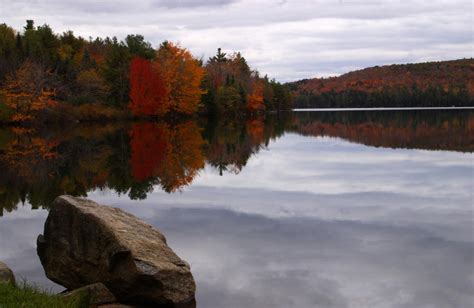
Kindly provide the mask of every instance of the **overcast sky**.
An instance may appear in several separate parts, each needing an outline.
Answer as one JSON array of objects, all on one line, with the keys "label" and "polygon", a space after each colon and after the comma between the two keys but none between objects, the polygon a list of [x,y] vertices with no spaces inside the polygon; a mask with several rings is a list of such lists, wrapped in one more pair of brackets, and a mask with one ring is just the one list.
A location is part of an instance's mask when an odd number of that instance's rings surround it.
[{"label": "overcast sky", "polygon": [[473,57],[473,5],[471,0],[430,1],[414,0],[188,0],[105,0],[0,0],[0,23],[4,22],[20,30],[27,19],[34,19],[37,24],[48,23],[56,31],[60,32],[70,29],[82,36],[115,36],[122,38],[127,34],[143,34],[155,47],[164,40],[177,41],[192,51],[195,56],[208,58],[220,46],[226,51],[241,51],[254,68],[280,81],[289,81],[304,78],[336,75],[352,70],[369,66],[397,63],[418,62]]}]

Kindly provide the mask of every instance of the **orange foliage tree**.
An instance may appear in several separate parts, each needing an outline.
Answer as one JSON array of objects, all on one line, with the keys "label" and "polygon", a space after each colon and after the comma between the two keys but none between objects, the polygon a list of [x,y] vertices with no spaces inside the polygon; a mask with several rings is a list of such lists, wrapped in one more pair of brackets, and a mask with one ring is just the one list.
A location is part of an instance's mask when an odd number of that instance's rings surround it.
[{"label": "orange foliage tree", "polygon": [[255,78],[252,82],[252,90],[250,94],[248,95],[247,100],[247,109],[251,112],[262,110],[265,108],[264,101],[263,92],[264,88],[263,84],[260,80],[256,79]]},{"label": "orange foliage tree", "polygon": [[169,42],[164,42],[158,50],[156,60],[159,64],[159,69],[165,81],[167,89],[167,95],[166,99],[170,108],[170,111],[185,114],[191,114],[196,111],[200,103],[201,96],[203,92],[200,85],[204,75],[204,70],[199,60],[195,59],[188,50]]},{"label": "orange foliage tree", "polygon": [[130,71],[130,102],[129,107],[135,115],[164,115],[169,109],[168,104],[170,103],[166,100],[167,92],[167,88],[158,68],[159,63],[150,61],[136,56],[131,62]]},{"label": "orange foliage tree", "polygon": [[14,113],[11,118],[11,121],[16,122],[27,121],[33,119],[38,112],[56,104],[53,98],[56,92],[47,86],[51,73],[47,72],[42,66],[34,62],[27,60],[21,66],[16,73],[8,77],[5,88],[6,100],[6,104]]}]

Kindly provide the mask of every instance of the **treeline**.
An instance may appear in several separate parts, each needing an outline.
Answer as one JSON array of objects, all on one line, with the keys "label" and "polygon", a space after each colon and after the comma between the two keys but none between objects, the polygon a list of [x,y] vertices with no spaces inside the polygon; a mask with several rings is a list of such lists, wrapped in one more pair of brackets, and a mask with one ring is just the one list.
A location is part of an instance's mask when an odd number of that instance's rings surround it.
[{"label": "treeline", "polygon": [[462,60],[402,65],[394,65],[370,68],[345,74],[339,77],[318,79],[311,79],[290,83],[289,86],[295,99],[295,108],[338,108],[363,107],[367,108],[376,107],[436,107],[459,106],[474,106],[474,72],[472,68],[474,64],[474,59],[464,59]]},{"label": "treeline", "polygon": [[114,37],[84,39],[69,31],[57,35],[48,25],[37,26],[29,19],[23,30],[18,32],[5,24],[0,24],[0,121],[20,122],[41,119],[68,117],[82,119],[154,116],[205,114],[233,114],[238,115],[291,108],[291,98],[286,87],[266,76],[261,78],[259,73],[249,67],[244,57],[237,53],[228,56],[219,49],[217,55],[205,61],[194,57],[188,50],[178,45],[165,41],[156,49],[140,35],[128,35],[122,42]]},{"label": "treeline", "polygon": [[389,107],[449,107],[454,106],[458,107],[467,106],[474,106],[474,101],[469,95],[466,87],[462,86],[454,90],[445,91],[441,86],[431,86],[425,89],[421,89],[415,84],[410,88],[403,87],[397,88],[385,88],[378,92],[366,92],[358,90],[345,90],[338,92],[332,91],[319,94],[311,94],[301,93],[295,96],[294,103],[294,108],[366,108]]}]

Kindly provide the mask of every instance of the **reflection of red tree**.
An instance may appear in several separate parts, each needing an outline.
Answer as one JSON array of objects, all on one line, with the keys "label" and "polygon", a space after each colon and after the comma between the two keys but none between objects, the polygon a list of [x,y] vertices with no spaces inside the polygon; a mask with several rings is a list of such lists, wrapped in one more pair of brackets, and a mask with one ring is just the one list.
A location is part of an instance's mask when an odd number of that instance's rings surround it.
[{"label": "reflection of red tree", "polygon": [[131,160],[132,176],[138,181],[143,181],[154,176],[159,166],[162,165],[169,147],[169,136],[167,136],[168,130],[164,125],[149,123],[142,123],[138,124],[134,124],[131,131]]},{"label": "reflection of red tree", "polygon": [[131,160],[132,176],[138,181],[144,181],[157,177],[164,190],[168,192],[176,191],[178,189],[191,183],[198,171],[204,167],[204,157],[202,152],[203,140],[199,129],[196,123],[190,121],[171,127],[166,124],[142,123],[134,125],[131,132]]}]

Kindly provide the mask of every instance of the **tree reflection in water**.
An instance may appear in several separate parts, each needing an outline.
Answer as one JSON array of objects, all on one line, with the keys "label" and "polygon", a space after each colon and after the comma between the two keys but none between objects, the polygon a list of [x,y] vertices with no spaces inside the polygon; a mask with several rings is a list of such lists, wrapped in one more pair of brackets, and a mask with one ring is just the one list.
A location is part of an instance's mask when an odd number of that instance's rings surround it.
[{"label": "tree reflection in water", "polygon": [[120,194],[127,194],[132,199],[144,199],[154,189],[160,188],[169,193],[175,192],[190,184],[206,164],[216,169],[221,175],[227,172],[238,174],[245,166],[250,158],[286,132],[310,136],[336,137],[370,146],[398,148],[474,152],[474,114],[469,111],[370,111],[360,112],[307,112],[271,114],[264,117],[241,120],[189,120],[177,123],[163,122],[145,122],[97,125],[78,125],[70,128],[48,129],[5,128],[0,130],[0,216],[5,211],[14,211],[18,205],[27,201],[35,208],[48,208],[56,196],[63,194],[86,196],[88,191],[110,189]]}]

